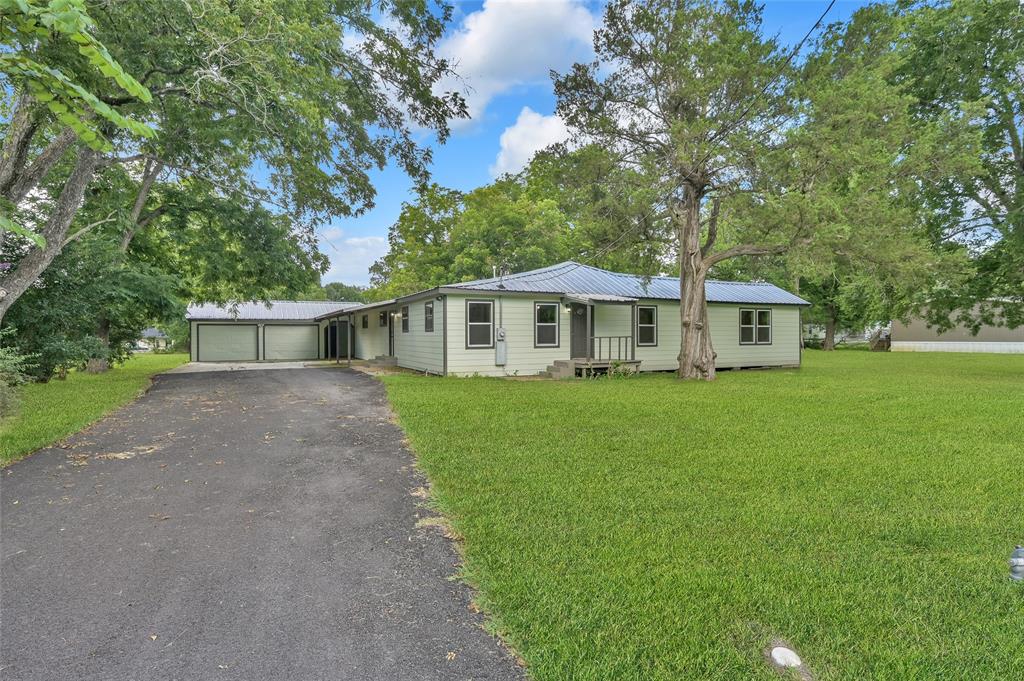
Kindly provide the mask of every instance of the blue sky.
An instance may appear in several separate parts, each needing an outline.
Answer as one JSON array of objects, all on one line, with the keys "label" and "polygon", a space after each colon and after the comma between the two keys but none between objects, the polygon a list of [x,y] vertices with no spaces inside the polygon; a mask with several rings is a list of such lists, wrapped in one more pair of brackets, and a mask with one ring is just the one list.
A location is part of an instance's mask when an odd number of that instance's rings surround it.
[{"label": "blue sky", "polygon": [[[565,72],[574,62],[590,59],[592,29],[600,23],[600,3],[581,0],[488,0],[477,2],[456,2],[453,21],[438,51],[459,63],[458,71],[471,90],[464,92],[471,110],[472,120],[455,123],[450,140],[443,146],[434,145],[433,180],[446,187],[468,190],[488,183],[503,171],[518,171],[536,150],[565,138],[566,128],[554,114],[555,101],[548,73],[552,69]],[[372,176],[378,192],[375,208],[357,218],[336,220],[320,232],[321,249],[331,260],[331,269],[323,278],[324,283],[335,281],[365,285],[369,281],[368,267],[386,252],[388,228],[399,215],[402,203],[414,198],[408,178],[397,168],[390,167]],[[764,31],[770,35],[777,34],[784,44],[797,44],[828,5],[828,0],[767,0],[764,11]],[[825,19],[829,22],[848,19],[856,8],[866,3],[860,0],[839,0]]]}]

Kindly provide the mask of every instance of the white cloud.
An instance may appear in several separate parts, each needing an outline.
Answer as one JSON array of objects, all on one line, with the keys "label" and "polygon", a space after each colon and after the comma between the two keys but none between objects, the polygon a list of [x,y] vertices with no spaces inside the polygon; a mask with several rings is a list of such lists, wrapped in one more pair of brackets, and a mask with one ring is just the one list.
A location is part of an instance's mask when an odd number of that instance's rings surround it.
[{"label": "white cloud", "polygon": [[564,121],[557,115],[545,116],[534,111],[529,107],[523,107],[515,123],[504,131],[500,137],[500,150],[494,163],[490,168],[491,175],[495,177],[507,172],[516,173],[528,164],[536,152],[553,144],[565,141],[569,138],[570,132]]},{"label": "white cloud", "polygon": [[[478,120],[493,97],[517,86],[548,82],[550,70],[566,71],[574,62],[589,60],[592,56],[592,35],[598,19],[578,0],[486,0],[481,9],[466,16],[461,27],[441,42],[439,53],[451,61],[464,83],[448,80],[440,84],[440,90],[459,90],[466,98],[471,120]],[[453,126],[467,125],[468,121],[453,121]]]},{"label": "white cloud", "polygon": [[345,232],[339,228],[329,228],[321,233],[321,240],[326,243],[320,249],[329,257],[331,264],[329,270],[322,278],[323,283],[340,282],[348,284],[367,285],[369,281],[369,267],[378,259],[388,252],[388,242],[385,237],[373,236],[341,238]]}]

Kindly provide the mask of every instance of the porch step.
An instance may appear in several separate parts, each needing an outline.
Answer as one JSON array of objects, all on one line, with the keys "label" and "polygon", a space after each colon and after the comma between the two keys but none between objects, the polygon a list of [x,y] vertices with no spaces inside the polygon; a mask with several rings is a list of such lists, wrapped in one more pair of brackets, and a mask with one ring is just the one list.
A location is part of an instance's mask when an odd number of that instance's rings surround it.
[{"label": "porch step", "polygon": [[397,366],[397,358],[392,356],[377,355],[372,361],[372,363],[381,366]]}]

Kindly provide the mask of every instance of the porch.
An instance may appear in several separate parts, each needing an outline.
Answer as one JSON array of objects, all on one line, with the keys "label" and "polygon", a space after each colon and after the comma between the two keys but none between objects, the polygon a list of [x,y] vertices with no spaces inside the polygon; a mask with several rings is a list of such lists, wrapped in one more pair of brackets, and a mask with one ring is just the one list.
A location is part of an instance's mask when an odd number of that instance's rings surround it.
[{"label": "porch", "polygon": [[636,359],[638,299],[609,295],[573,295],[564,297],[563,301],[570,314],[570,359],[558,360],[549,366],[546,373],[551,377],[564,378],[608,373],[612,371],[637,372],[641,362]]}]

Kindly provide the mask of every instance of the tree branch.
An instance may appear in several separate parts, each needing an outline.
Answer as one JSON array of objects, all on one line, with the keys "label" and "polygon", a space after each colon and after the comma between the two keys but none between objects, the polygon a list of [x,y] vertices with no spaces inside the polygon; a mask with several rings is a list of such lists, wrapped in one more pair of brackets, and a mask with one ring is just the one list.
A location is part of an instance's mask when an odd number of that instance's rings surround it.
[{"label": "tree branch", "polygon": [[103,224],[117,220],[114,216],[116,211],[111,211],[111,213],[105,218],[85,226],[66,238],[62,244],[62,248],[66,246],[94,228]]},{"label": "tree branch", "polygon": [[722,261],[736,257],[747,256],[773,255],[785,252],[789,247],[788,245],[762,246],[748,244],[744,245],[735,246],[711,255],[705,256],[703,262],[705,268],[709,268]]},{"label": "tree branch", "polygon": [[53,167],[64,155],[77,139],[75,133],[69,128],[64,128],[36,158],[21,172],[17,176],[5,194],[6,198],[15,204],[20,203],[30,191],[42,181]]}]

